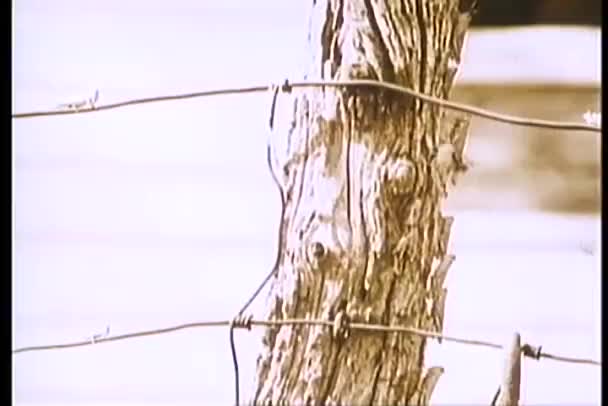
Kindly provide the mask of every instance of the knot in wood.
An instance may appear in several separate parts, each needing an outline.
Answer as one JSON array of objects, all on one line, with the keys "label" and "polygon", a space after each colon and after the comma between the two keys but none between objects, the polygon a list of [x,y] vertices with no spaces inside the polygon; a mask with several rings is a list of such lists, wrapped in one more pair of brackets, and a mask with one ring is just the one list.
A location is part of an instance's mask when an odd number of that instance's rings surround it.
[{"label": "knot in wood", "polygon": [[311,246],[311,252],[312,256],[319,260],[320,259],[325,256],[325,248],[322,243],[318,242],[314,242]]},{"label": "knot in wood", "polygon": [[[339,79],[344,80],[379,80],[378,74],[376,72],[374,68],[371,64],[364,61],[356,61],[346,65],[340,66]],[[375,89],[371,88],[370,90],[374,91]]]},{"label": "knot in wood", "polygon": [[385,180],[392,181],[398,180],[402,181],[406,181],[410,179],[413,173],[414,168],[412,164],[408,161],[403,159],[395,159],[387,162],[383,169],[383,176]]},{"label": "knot in wood", "polygon": [[317,241],[312,243],[313,244],[308,245],[307,252],[308,260],[312,267],[316,268],[320,266],[323,261],[327,256],[327,250],[325,246],[321,243]]}]

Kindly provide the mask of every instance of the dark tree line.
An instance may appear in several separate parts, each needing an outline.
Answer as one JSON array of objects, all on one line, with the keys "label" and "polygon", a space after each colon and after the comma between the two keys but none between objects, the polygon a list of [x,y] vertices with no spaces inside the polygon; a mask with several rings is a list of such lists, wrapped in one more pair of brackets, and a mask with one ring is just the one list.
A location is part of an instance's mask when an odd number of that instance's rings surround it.
[{"label": "dark tree line", "polygon": [[478,7],[479,11],[472,21],[472,26],[500,26],[542,24],[573,25],[601,25],[601,0],[513,0],[509,1],[499,0],[478,0]]}]

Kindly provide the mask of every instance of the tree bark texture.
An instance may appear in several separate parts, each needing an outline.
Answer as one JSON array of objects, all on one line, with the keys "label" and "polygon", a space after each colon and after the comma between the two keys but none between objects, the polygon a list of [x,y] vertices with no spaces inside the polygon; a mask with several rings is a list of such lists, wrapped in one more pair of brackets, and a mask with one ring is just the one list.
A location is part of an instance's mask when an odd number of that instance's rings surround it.
[{"label": "tree bark texture", "polygon": [[[453,178],[465,169],[462,158],[468,127],[468,118],[452,114],[432,104],[374,88],[319,88],[293,92],[293,120],[288,132],[273,136],[274,168],[284,192],[286,202],[281,223],[278,271],[270,289],[268,319],[307,318],[332,320],[340,313],[349,321],[408,326],[441,333],[446,292],[443,283],[454,257],[446,252],[453,218],[442,216],[440,205]],[[460,10],[457,0],[313,0],[309,32],[312,60],[307,79],[374,79],[407,86],[425,94],[448,98],[458,66],[469,14]],[[253,403],[258,404],[391,404],[426,404],[443,369],[424,365],[425,338],[414,335],[353,330],[347,333],[320,326],[282,326],[266,330],[263,340],[264,349],[258,359]]]}]

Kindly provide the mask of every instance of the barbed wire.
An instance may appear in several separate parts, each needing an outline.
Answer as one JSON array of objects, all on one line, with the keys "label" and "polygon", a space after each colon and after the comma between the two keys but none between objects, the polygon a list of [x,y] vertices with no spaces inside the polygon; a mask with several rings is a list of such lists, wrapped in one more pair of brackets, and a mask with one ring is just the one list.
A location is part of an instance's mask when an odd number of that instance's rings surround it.
[{"label": "barbed wire", "polygon": [[[522,126],[542,128],[591,132],[601,132],[601,127],[577,122],[563,122],[521,117],[503,114],[461,103],[446,100],[424,94],[409,88],[394,84],[373,80],[343,80],[341,81],[315,81],[285,82],[282,86],[283,91],[294,88],[343,87],[374,87],[411,96],[427,102],[449,109],[499,122]],[[259,85],[255,86],[215,89],[189,93],[134,99],[98,106],[93,103],[83,103],[89,107],[18,113],[12,113],[12,119],[20,119],[47,116],[52,116],[89,113],[151,103],[189,99],[212,96],[266,92],[275,89],[277,85]]]},{"label": "barbed wire", "polygon": [[[332,328],[335,322],[330,320],[310,319],[258,320],[247,317],[238,317],[232,320],[205,321],[182,324],[169,327],[111,336],[97,339],[84,340],[68,343],[22,347],[12,350],[13,354],[40,351],[66,349],[106,343],[148,336],[160,335],[187,329],[210,327],[227,327],[240,328],[249,330],[253,327],[306,326],[319,326]],[[411,327],[354,322],[347,324],[346,328],[350,330],[385,333],[400,333],[411,334],[423,337],[467,345],[499,349],[503,349],[503,345],[488,341],[482,340],[458,337],[424,330]],[[545,358],[560,362],[598,366],[602,365],[601,361],[590,359],[565,356],[553,354],[542,351],[540,346],[529,346],[523,346],[522,353],[526,356],[536,359]]]}]

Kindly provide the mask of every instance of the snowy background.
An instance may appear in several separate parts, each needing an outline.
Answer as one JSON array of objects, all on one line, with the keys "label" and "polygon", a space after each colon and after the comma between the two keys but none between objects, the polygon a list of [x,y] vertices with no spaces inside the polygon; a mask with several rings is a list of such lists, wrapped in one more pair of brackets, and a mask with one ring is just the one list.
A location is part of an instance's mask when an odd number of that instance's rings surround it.
[{"label": "snowy background", "polygon": [[[13,279],[14,347],[79,340],[105,330],[118,334],[206,319],[229,319],[273,264],[280,202],[264,162],[268,95],[255,94],[146,105],[86,115],[17,120],[13,121],[15,222]],[[307,3],[276,0],[211,2],[204,1],[20,0],[14,5],[14,112],[52,108],[58,104],[89,97],[99,88],[99,103],[218,87],[281,82],[303,71]],[[503,342],[517,329],[525,341],[542,345],[547,351],[566,355],[600,358],[599,214],[559,214],[497,204],[485,210],[447,209],[455,218],[451,249],[458,257],[449,274],[445,333]],[[14,355],[14,397],[18,405],[230,404],[233,400],[233,373],[226,328],[194,330],[75,349]],[[448,344],[429,346],[428,364],[447,368],[433,396],[434,404],[488,404],[499,382],[503,354],[494,350]],[[527,404],[599,404],[600,368],[525,360],[522,399]],[[251,387],[260,330],[237,334],[243,393]]]}]

